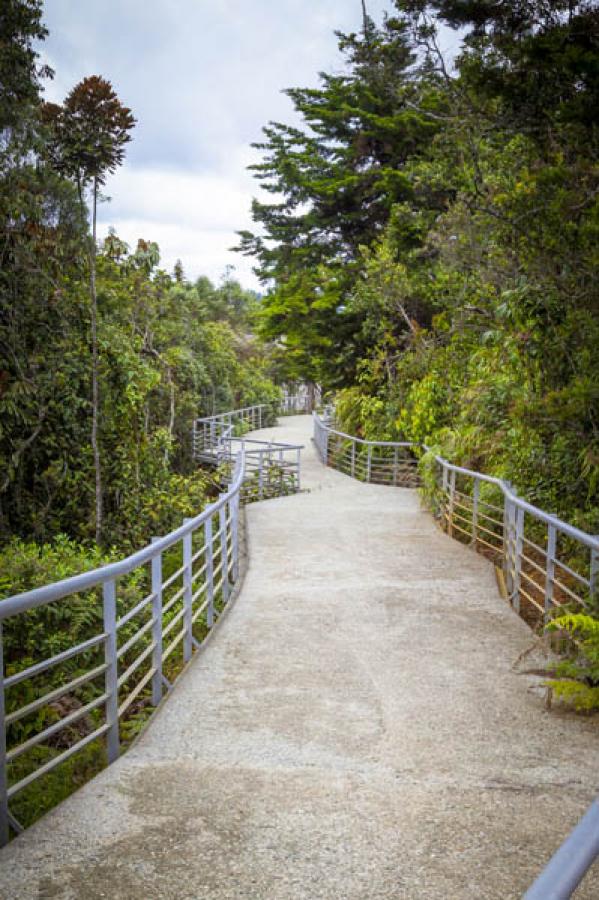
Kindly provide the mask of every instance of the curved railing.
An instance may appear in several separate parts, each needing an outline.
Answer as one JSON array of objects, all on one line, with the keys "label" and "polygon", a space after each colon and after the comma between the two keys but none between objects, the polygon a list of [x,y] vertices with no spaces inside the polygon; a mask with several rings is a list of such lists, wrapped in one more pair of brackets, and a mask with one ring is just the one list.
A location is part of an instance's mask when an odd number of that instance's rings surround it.
[{"label": "curved railing", "polygon": [[322,418],[314,412],[314,442],[320,457],[324,463],[364,482],[407,487],[416,487],[419,483],[418,460],[413,451],[420,450],[420,446],[407,442],[372,441],[356,437],[334,429],[331,425],[328,417]]},{"label": "curved railing", "polygon": [[[81,574],[0,601],[0,844],[7,843],[10,828],[16,832],[23,830],[8,805],[23,790],[99,738],[105,739],[108,764],[118,758],[121,745],[120,724],[137,701],[156,706],[224,610],[239,576],[239,504],[244,500],[277,496],[299,490],[300,446],[235,439],[230,432],[237,413],[246,416],[247,409],[203,420],[214,437],[214,457],[229,481],[225,491],[196,517],[185,519],[180,527],[124,559]],[[62,632],[54,655],[21,667],[18,660],[3,661],[2,628],[39,629],[38,611],[47,605],[60,620],[60,610],[52,604],[87,601],[83,611],[90,621],[86,638],[76,643]],[[67,746],[47,754],[64,728],[70,730]],[[258,427],[262,420],[253,407],[252,422]],[[13,733],[15,723],[20,723],[18,741]],[[14,777],[15,763],[20,772]]]},{"label": "curved railing", "polygon": [[[515,610],[531,622],[547,621],[560,606],[571,603],[586,609],[599,590],[599,537],[590,535],[527,502],[504,480],[455,465],[438,455],[433,455],[434,485],[427,485],[435,511],[448,534],[482,552],[501,566],[508,598]],[[364,481],[413,487],[417,483],[416,454],[430,453],[429,447],[401,442],[382,442],[366,441],[331,428],[332,410],[322,417],[313,413],[314,442],[323,463]],[[567,900],[599,854],[599,803],[597,799],[525,896],[527,900]],[[372,468],[372,460],[383,451],[385,455],[383,477]],[[397,465],[398,454],[409,454],[413,458],[402,463],[401,476]]]},{"label": "curved railing", "polygon": [[[516,610],[522,613],[524,604],[531,606],[525,618],[532,619],[535,614],[547,620],[555,608],[572,602],[586,608],[599,587],[599,537],[593,536],[540,509],[519,496],[509,484],[501,479],[458,466],[437,455],[432,458],[435,469],[435,489],[431,498],[443,526],[451,536],[470,544],[503,566],[509,599]],[[314,441],[321,461],[363,481],[412,487],[419,484],[418,457],[429,450],[426,446],[405,442],[380,442],[364,440],[336,430],[330,425],[331,419],[313,413]]]}]

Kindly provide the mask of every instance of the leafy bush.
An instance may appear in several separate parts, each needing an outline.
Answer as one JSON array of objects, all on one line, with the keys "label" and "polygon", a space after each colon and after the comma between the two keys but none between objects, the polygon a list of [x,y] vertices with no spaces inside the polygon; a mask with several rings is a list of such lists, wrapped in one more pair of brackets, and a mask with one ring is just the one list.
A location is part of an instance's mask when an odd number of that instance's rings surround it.
[{"label": "leafy bush", "polygon": [[547,631],[554,633],[564,632],[573,639],[574,657],[560,662],[556,669],[556,677],[547,682],[557,697],[571,704],[578,711],[590,711],[599,709],[599,620],[585,613],[570,613],[557,617],[547,625]]}]

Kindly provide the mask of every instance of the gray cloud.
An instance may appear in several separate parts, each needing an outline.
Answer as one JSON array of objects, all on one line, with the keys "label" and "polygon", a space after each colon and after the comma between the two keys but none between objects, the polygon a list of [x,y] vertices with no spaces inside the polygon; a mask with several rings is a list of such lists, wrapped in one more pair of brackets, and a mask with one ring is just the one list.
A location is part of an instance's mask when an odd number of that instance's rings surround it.
[{"label": "gray cloud", "polygon": [[[360,28],[361,0],[172,0],[46,0],[45,20],[51,34],[41,49],[57,74],[47,90],[49,99],[59,100],[84,76],[98,73],[111,80],[121,100],[132,109],[138,121],[124,167],[107,185],[113,202],[101,210],[104,231],[111,223],[130,244],[140,236],[160,242],[165,266],[170,267],[179,256],[190,276],[205,273],[214,278],[231,262],[246,285],[256,286],[248,262],[227,250],[236,241],[235,231],[249,225],[249,205],[258,188],[244,168],[250,158],[249,144],[261,138],[261,129],[270,119],[292,120],[291,102],[280,92],[288,86],[316,85],[319,70],[341,69],[334,30],[349,31]],[[369,11],[378,19],[392,4],[384,0],[370,0]]]}]

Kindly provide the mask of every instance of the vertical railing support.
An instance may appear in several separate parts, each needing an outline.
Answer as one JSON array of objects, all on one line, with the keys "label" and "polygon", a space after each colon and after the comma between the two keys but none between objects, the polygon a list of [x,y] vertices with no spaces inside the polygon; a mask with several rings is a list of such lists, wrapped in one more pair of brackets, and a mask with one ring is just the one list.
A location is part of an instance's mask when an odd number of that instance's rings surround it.
[{"label": "vertical railing support", "polygon": [[0,846],[6,845],[9,840],[9,819],[8,800],[7,796],[8,786],[6,755],[5,691],[4,680],[3,642],[2,627],[2,622],[0,622]]},{"label": "vertical railing support", "polygon": [[453,518],[455,499],[455,492],[456,474],[455,470],[451,470],[449,481],[449,493],[448,516],[447,528],[449,536],[453,537]]},{"label": "vertical railing support", "polygon": [[371,481],[372,453],[372,445],[369,444],[367,450],[367,475],[366,479],[369,484]]},{"label": "vertical railing support", "polygon": [[549,524],[548,529],[546,559],[546,574],[544,604],[544,620],[546,625],[549,620],[551,611],[553,604],[555,565],[555,560],[557,545],[557,532],[554,525]]},{"label": "vertical railing support", "polygon": [[352,440],[351,461],[351,476],[355,478],[356,451],[356,442]]},{"label": "vertical railing support", "polygon": [[510,597],[513,591],[512,553],[512,503],[507,494],[504,498],[503,529],[503,540],[504,572],[507,590]]},{"label": "vertical railing support", "polygon": [[301,452],[299,447],[296,451],[296,491],[299,492],[301,488],[301,467],[300,454]]},{"label": "vertical railing support", "polygon": [[521,576],[523,547],[524,525],[524,510],[518,507],[514,511],[515,522],[514,545],[514,567],[515,573],[513,591],[513,605],[516,612],[520,613],[520,594]]},{"label": "vertical railing support", "polygon": [[[222,578],[222,585],[223,603],[227,604],[229,597],[230,586],[229,583],[229,566],[227,540],[228,539],[227,528],[227,504],[223,503],[219,510],[219,522],[221,546]],[[226,495],[222,494],[221,498]]]},{"label": "vertical railing support", "polygon": [[393,485],[397,487],[398,467],[398,448],[396,447],[394,448],[393,471]]},{"label": "vertical railing support", "polygon": [[[152,703],[155,707],[161,702],[162,696],[162,554],[158,553],[151,560],[151,577],[153,598],[152,603],[152,615],[153,619],[152,634],[153,641],[155,645],[153,650],[152,665],[155,671],[152,677]],[[152,544],[159,539],[152,538]]]},{"label": "vertical railing support", "polygon": [[116,612],[116,585],[115,580],[105,581],[103,588],[103,619],[105,635],[105,662],[107,667],[105,674],[105,692],[107,696],[105,707],[106,723],[108,727],[106,734],[108,764],[113,762],[119,757],[120,745],[118,711],[118,672],[117,649]]},{"label": "vertical railing support", "polygon": [[471,544],[475,547],[477,542],[478,512],[480,488],[480,483],[478,479],[475,478],[473,488],[472,524]]},{"label": "vertical railing support", "polygon": [[208,628],[212,628],[214,621],[214,565],[212,517],[209,515],[204,524],[205,552],[206,574],[206,594],[207,600],[206,623]]},{"label": "vertical railing support", "polygon": [[232,576],[233,584],[237,582],[239,575],[239,494],[235,494],[230,503],[231,515],[232,541]]},{"label": "vertical railing support", "polygon": [[262,406],[258,406],[258,428],[261,429],[262,427]]},{"label": "vertical railing support", "polygon": [[[183,599],[184,612],[183,617],[184,630],[183,647],[184,662],[188,662],[191,659],[192,653],[192,557],[193,553],[192,544],[193,537],[191,531],[184,536],[182,541],[183,551],[183,584],[184,588]],[[191,519],[184,518],[184,524],[190,523]]]},{"label": "vertical railing support", "polygon": [[[592,548],[590,552],[590,567],[589,580],[590,598],[595,600],[595,596],[599,589],[599,550]],[[594,536],[599,538],[599,534]]]},{"label": "vertical railing support", "polygon": [[258,454],[258,495],[260,500],[264,499],[263,498],[263,473],[264,459],[263,454],[261,449]]}]

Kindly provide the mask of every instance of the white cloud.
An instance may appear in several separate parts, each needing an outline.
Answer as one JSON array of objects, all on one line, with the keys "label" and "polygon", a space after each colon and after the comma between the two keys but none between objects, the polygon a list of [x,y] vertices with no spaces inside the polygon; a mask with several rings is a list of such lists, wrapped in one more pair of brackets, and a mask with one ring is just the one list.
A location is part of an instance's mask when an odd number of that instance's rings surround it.
[{"label": "white cloud", "polygon": [[[261,128],[270,120],[293,121],[292,104],[282,92],[285,87],[316,85],[319,70],[338,71],[342,64],[333,30],[349,31],[359,29],[361,21],[361,0],[130,0],[46,0],[44,19],[51,33],[41,50],[56,72],[56,80],[48,86],[47,97],[58,102],[84,76],[97,73],[111,80],[122,102],[131,107],[138,121],[124,166],[106,185],[113,202],[99,211],[103,230],[112,223],[122,237],[135,246],[138,236],[155,240],[161,245],[164,266],[169,267],[180,257],[189,275],[204,273],[216,279],[227,264],[237,265],[239,278],[248,286],[257,286],[251,271],[252,262],[227,250],[236,242],[235,231],[250,227],[250,202],[259,187],[245,169],[252,156],[250,143],[261,139]],[[380,20],[383,9],[392,10],[392,0],[368,0],[369,14]]]}]

